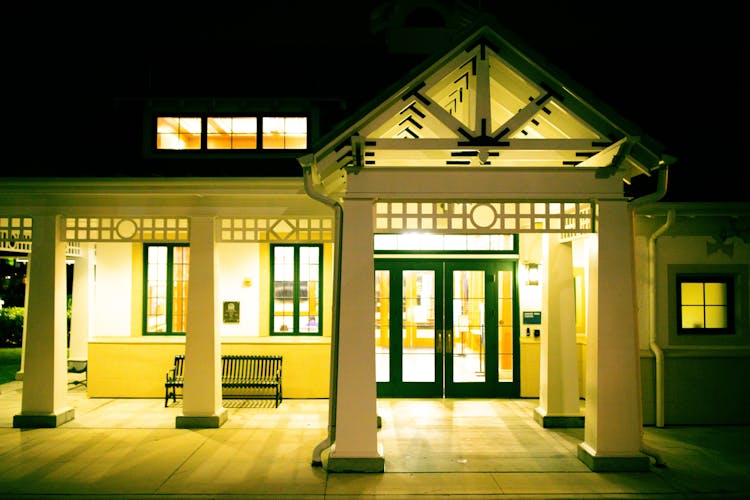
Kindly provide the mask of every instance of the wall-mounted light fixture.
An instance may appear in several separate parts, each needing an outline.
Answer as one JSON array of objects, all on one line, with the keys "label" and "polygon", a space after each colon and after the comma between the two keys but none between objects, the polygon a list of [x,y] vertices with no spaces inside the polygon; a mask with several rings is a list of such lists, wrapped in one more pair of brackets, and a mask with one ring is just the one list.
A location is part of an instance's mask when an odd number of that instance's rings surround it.
[{"label": "wall-mounted light fixture", "polygon": [[539,264],[533,263],[527,263],[523,265],[525,265],[526,269],[526,285],[535,286],[539,284]]}]

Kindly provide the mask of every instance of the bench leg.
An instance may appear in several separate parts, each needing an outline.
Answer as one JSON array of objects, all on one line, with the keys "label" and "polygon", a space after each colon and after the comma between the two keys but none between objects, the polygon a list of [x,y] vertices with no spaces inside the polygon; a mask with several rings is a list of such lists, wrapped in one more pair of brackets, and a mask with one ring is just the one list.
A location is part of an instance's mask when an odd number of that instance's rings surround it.
[{"label": "bench leg", "polygon": [[171,396],[173,403],[176,403],[176,386],[170,386],[172,387],[167,387],[165,390],[165,407],[169,406],[168,405],[168,401]]}]

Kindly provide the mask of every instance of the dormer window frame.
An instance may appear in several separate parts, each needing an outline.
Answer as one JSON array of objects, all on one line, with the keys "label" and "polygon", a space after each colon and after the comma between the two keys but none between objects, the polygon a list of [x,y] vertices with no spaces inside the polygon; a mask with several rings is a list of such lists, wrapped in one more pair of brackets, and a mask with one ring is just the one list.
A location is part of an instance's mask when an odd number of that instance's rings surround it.
[{"label": "dormer window frame", "polygon": [[[192,112],[188,111],[174,112],[162,110],[151,114],[149,132],[146,151],[147,156],[154,158],[180,158],[188,156],[193,158],[240,157],[256,156],[289,157],[296,157],[309,151],[311,142],[311,113],[279,112],[250,113],[244,112]],[[271,147],[268,126],[270,118],[272,122],[295,129],[298,132],[291,141],[282,129]],[[213,131],[222,125],[220,121],[225,121],[224,125],[233,128],[233,122],[243,119],[239,124],[236,136],[230,131],[224,138],[211,138],[209,132],[209,123]],[[174,132],[165,132],[164,119],[178,120],[179,124],[169,123],[170,127],[176,125]],[[176,142],[186,140],[187,147],[161,147],[162,143]],[[195,131],[196,119],[200,125],[199,130]],[[254,121],[254,135],[249,134],[252,129],[252,121]],[[183,119],[189,126],[181,127]],[[237,142],[242,147],[231,147]],[[222,143],[226,144],[230,147],[219,147]],[[305,147],[292,147],[303,143]],[[160,140],[159,134],[164,134],[164,139]],[[256,147],[245,147],[252,143]],[[264,143],[269,143],[269,147],[264,147]],[[192,134],[193,140],[189,141]]]}]

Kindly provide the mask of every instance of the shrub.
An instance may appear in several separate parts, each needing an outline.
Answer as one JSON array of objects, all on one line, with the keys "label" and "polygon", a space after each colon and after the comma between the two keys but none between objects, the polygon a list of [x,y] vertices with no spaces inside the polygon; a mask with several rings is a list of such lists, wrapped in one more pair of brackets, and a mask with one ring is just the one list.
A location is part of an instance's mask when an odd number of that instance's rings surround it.
[{"label": "shrub", "polygon": [[0,347],[20,347],[22,344],[24,313],[24,307],[8,307],[0,309]]}]

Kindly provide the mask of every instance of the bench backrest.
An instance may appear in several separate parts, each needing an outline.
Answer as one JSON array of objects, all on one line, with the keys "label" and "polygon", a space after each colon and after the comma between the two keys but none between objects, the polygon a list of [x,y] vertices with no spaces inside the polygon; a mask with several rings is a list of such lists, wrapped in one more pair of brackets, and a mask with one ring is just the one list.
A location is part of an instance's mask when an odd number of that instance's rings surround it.
[{"label": "bench backrest", "polygon": [[183,373],[184,363],[184,355],[176,355],[174,361],[174,366],[173,368],[175,377],[181,377],[185,374]]},{"label": "bench backrest", "polygon": [[230,379],[245,378],[258,379],[281,378],[282,356],[262,355],[224,355],[222,358],[222,377]]},{"label": "bench backrest", "polygon": [[[281,376],[282,360],[282,356],[266,355],[224,355],[222,358],[222,378],[242,378],[267,379]],[[173,366],[174,377],[179,378],[184,376],[184,355],[176,355],[174,359],[174,368]]]}]

